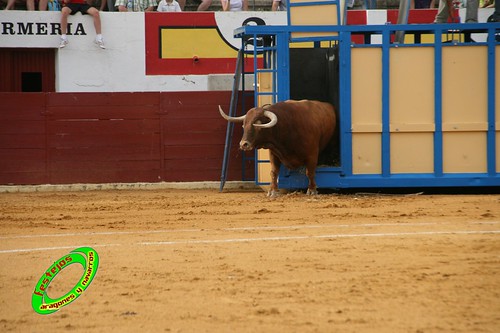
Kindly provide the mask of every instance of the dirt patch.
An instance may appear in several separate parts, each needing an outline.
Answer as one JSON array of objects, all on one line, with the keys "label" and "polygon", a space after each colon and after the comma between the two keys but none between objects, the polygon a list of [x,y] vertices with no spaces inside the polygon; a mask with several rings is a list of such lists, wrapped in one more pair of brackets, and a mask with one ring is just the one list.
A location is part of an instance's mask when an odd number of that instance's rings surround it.
[{"label": "dirt patch", "polygon": [[[322,195],[311,197],[296,192],[270,201],[263,192],[219,192],[212,190],[154,190],[132,191],[106,191],[0,194],[0,304],[4,310],[0,315],[0,331],[5,332],[50,331],[54,330],[116,332],[453,332],[498,332],[500,327],[500,195]],[[31,297],[37,280],[53,261],[81,245],[94,247],[102,260],[93,283],[78,300],[53,314],[44,316],[35,313],[31,307]],[[62,294],[69,285],[61,279],[52,286],[54,294]]]}]

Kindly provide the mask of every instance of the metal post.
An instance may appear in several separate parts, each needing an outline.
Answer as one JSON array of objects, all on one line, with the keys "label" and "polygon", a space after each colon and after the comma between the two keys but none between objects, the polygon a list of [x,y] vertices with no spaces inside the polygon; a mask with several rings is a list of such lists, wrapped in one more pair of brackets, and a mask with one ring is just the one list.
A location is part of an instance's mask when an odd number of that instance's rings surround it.
[{"label": "metal post", "polygon": [[[410,0],[400,0],[400,4],[399,8],[397,24],[406,24],[408,23],[408,19],[410,6]],[[395,36],[395,42],[400,44],[404,44],[405,31],[396,31]]]}]

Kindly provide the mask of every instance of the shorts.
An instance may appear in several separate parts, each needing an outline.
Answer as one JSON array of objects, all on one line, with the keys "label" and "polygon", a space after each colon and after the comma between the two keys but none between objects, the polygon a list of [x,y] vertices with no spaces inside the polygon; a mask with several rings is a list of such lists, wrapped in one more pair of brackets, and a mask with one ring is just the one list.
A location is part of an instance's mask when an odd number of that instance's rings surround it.
[{"label": "shorts", "polygon": [[83,16],[84,15],[88,13],[87,12],[91,7],[91,6],[87,4],[73,3],[69,3],[65,5],[71,10],[70,16],[71,15],[73,15],[77,13],[77,12],[81,12]]}]

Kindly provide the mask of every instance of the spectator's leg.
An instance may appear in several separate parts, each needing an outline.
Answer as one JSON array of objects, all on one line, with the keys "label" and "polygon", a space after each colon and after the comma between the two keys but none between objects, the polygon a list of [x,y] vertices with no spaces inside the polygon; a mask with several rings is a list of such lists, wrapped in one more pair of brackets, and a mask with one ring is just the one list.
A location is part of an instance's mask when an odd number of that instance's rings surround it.
[{"label": "spectator's leg", "polygon": [[[117,11],[115,5],[115,1],[113,0],[107,0],[107,8],[109,12],[112,12]],[[101,0],[103,1],[105,0]]]},{"label": "spectator's leg", "polygon": [[61,10],[61,33],[62,35],[66,35],[67,31],[67,26],[68,16],[70,15],[71,11],[71,9],[67,7],[63,7]]},{"label": "spectator's leg", "polygon": [[7,3],[6,8],[5,6],[5,10],[13,10],[15,7],[15,0],[8,0]]},{"label": "spectator's leg", "polygon": [[34,0],[27,0],[26,3],[27,10],[32,11],[36,10],[35,9],[35,5]]},{"label": "spectator's leg", "polygon": [[448,19],[449,13],[448,2],[445,0],[440,0],[439,3],[438,12],[435,18],[434,22],[437,23],[446,23]]},{"label": "spectator's leg", "polygon": [[48,0],[39,0],[39,11],[46,11],[47,9],[48,4]]},{"label": "spectator's leg", "polygon": [[202,1],[201,3],[198,7],[197,11],[207,11],[210,6],[212,2],[212,0],[200,0]]},{"label": "spectator's leg", "polygon": [[467,0],[466,7],[466,17],[465,22],[468,23],[477,23],[478,21],[478,11],[479,1],[477,0]]},{"label": "spectator's leg", "polygon": [[88,9],[87,13],[93,17],[95,30],[97,35],[100,35],[101,33],[101,22],[99,12],[95,7],[92,7]]}]

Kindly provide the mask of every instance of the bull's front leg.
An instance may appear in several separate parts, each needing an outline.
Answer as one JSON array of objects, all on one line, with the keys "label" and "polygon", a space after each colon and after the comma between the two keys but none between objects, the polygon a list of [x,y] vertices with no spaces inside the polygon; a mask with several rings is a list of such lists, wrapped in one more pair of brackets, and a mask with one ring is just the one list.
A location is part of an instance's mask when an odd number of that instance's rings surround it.
[{"label": "bull's front leg", "polygon": [[278,196],[279,192],[278,187],[278,177],[280,169],[281,163],[281,162],[270,150],[269,155],[270,155],[271,173],[270,171],[271,179],[271,186],[269,191],[267,195],[269,197],[274,197]]}]

